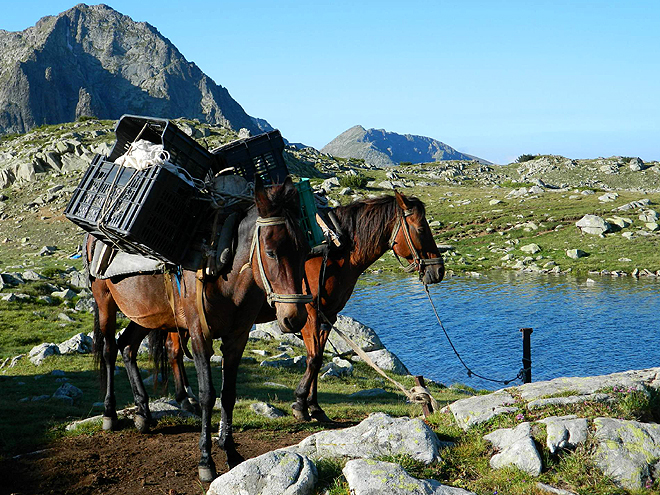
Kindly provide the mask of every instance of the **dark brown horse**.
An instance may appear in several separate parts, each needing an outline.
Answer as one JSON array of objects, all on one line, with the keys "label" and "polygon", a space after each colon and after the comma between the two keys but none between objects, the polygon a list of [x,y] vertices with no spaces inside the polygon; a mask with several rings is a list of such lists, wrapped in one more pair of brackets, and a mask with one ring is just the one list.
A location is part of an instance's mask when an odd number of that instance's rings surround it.
[{"label": "dark brown horse", "polygon": [[[238,243],[231,271],[227,274],[202,283],[197,280],[196,272],[184,270],[180,282],[181,289],[173,291],[173,308],[168,298],[164,274],[129,276],[105,280],[92,279],[92,291],[97,304],[97,315],[95,329],[95,348],[106,383],[104,429],[112,429],[117,421],[114,392],[114,368],[118,347],[122,354],[137,406],[136,425],[142,432],[148,428],[150,417],[147,394],[136,363],[137,350],[141,341],[152,329],[168,332],[184,329],[192,342],[192,352],[197,372],[202,419],[202,428],[199,445],[201,452],[199,474],[202,481],[211,481],[216,475],[215,466],[211,457],[211,413],[217,396],[211,379],[210,358],[213,352],[211,339],[221,338],[223,355],[222,420],[230,428],[235,400],[237,370],[252,324],[267,300],[273,305],[272,312],[283,329],[290,332],[300,331],[307,319],[306,303],[311,298],[301,295],[304,262],[309,249],[299,224],[300,209],[297,190],[288,178],[284,184],[265,189],[258,183],[255,192],[255,206],[248,211],[238,228]],[[229,465],[233,467],[243,460],[229,435],[221,446],[225,448]],[[115,343],[116,311],[120,310],[132,321]],[[89,260],[91,241],[86,249]]]},{"label": "dark brown horse", "polygon": [[[425,205],[417,198],[405,196],[397,192],[394,197],[388,196],[355,202],[332,210],[341,228],[343,248],[331,250],[325,263],[324,276],[320,285],[324,260],[322,256],[310,257],[305,264],[305,270],[314,300],[307,307],[309,317],[301,332],[307,349],[307,368],[295,392],[296,401],[292,406],[294,416],[301,420],[330,421],[318,403],[317,389],[319,371],[322,365],[323,353],[331,328],[336,321],[337,315],[344,307],[351,295],[359,277],[366,269],[391,248],[396,256],[408,260],[407,271],[416,270],[425,285],[440,282],[444,275],[444,265],[425,216]],[[183,367],[183,351],[178,336],[172,333],[168,339],[168,350],[176,381],[177,401],[187,400],[185,371]],[[264,306],[256,321],[261,322],[273,321],[275,315],[271,309]],[[220,435],[222,439],[224,425],[220,424]],[[319,284],[322,296],[318,298]]]}]

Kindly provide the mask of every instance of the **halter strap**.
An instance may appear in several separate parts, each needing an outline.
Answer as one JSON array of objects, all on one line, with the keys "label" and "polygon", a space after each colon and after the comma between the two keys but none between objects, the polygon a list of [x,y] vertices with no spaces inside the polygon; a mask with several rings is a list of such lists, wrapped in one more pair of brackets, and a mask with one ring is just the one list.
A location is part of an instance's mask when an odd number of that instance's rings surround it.
[{"label": "halter strap", "polygon": [[[406,221],[406,217],[410,216],[415,212],[411,209],[403,209],[397,203],[398,220],[390,238],[390,245],[398,261],[406,272],[410,273],[417,270],[421,279],[422,273],[425,266],[444,263],[441,257],[435,258],[422,258],[415,247],[409,232],[409,226]],[[407,266],[404,265],[399,257],[394,250],[395,241],[399,231],[402,227],[406,241],[411,252],[413,259],[411,263]]]},{"label": "halter strap", "polygon": [[285,217],[270,217],[266,218],[258,217],[255,223],[255,228],[250,250],[249,261],[242,267],[241,271],[246,268],[251,266],[253,257],[256,252],[257,264],[264,288],[268,304],[273,307],[274,303],[288,303],[292,304],[299,303],[311,303],[314,297],[310,294],[279,294],[274,292],[265,272],[261,255],[261,244],[259,241],[259,231],[262,226],[268,226],[281,225],[286,223]]}]

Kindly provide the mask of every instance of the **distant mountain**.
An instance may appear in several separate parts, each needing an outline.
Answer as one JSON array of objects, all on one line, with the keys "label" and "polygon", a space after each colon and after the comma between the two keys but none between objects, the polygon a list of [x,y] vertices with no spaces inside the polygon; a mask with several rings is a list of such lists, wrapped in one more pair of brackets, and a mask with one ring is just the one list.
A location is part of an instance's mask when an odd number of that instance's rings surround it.
[{"label": "distant mountain", "polygon": [[444,143],[428,137],[407,134],[403,135],[379,129],[364,129],[361,125],[356,125],[341,134],[332,141],[323,147],[321,151],[339,157],[364,159],[366,163],[379,167],[397,165],[401,162],[424,163],[437,161],[458,160],[476,161],[486,164],[490,164],[486,160],[459,152]]},{"label": "distant mountain", "polygon": [[43,17],[36,25],[21,32],[0,31],[0,134],[25,132],[35,126],[72,121],[81,116],[92,116],[104,119],[116,119],[125,113],[167,118],[185,117],[238,130],[244,127],[254,134],[271,127],[267,122],[250,117],[225,89],[206,75],[193,62],[188,62],[173,44],[148,23],[137,22],[105,5],[90,6],[81,4],[56,16]]}]

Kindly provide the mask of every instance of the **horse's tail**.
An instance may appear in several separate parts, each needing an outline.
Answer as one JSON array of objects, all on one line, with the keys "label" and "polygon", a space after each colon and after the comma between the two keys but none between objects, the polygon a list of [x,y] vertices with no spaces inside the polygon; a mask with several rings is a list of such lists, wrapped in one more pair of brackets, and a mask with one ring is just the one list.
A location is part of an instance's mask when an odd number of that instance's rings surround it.
[{"label": "horse's tail", "polygon": [[[166,344],[168,332],[157,330],[152,330],[148,335],[150,352],[154,367],[154,375],[161,378],[160,384],[166,389],[167,388],[169,373],[169,362]],[[156,385],[156,381],[154,381],[154,385]]]},{"label": "horse's tail", "polygon": [[105,344],[105,339],[100,327],[99,312],[98,304],[94,300],[93,304],[94,312],[93,350],[95,368],[99,369],[99,378],[101,391],[105,392],[107,383],[107,367],[103,355]]}]

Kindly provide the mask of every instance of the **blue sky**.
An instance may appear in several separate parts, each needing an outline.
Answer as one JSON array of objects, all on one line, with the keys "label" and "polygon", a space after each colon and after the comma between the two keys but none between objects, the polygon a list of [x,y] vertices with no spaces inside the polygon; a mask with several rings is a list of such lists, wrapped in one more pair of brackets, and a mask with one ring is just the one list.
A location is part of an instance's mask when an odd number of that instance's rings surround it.
[{"label": "blue sky", "polygon": [[[638,156],[647,161],[660,159],[660,0],[594,1],[579,0],[401,1],[342,0],[309,2],[291,1],[169,1],[148,2],[109,0],[105,3],[136,21],[148,21],[238,101],[250,115],[266,119],[289,139],[319,148],[353,125],[432,137],[462,151],[499,163],[507,163],[523,153],[546,153],[578,158],[619,155]],[[0,20],[0,29],[15,31],[34,25],[41,16],[58,14],[76,3],[57,0],[22,0],[18,9],[6,9]]]}]

